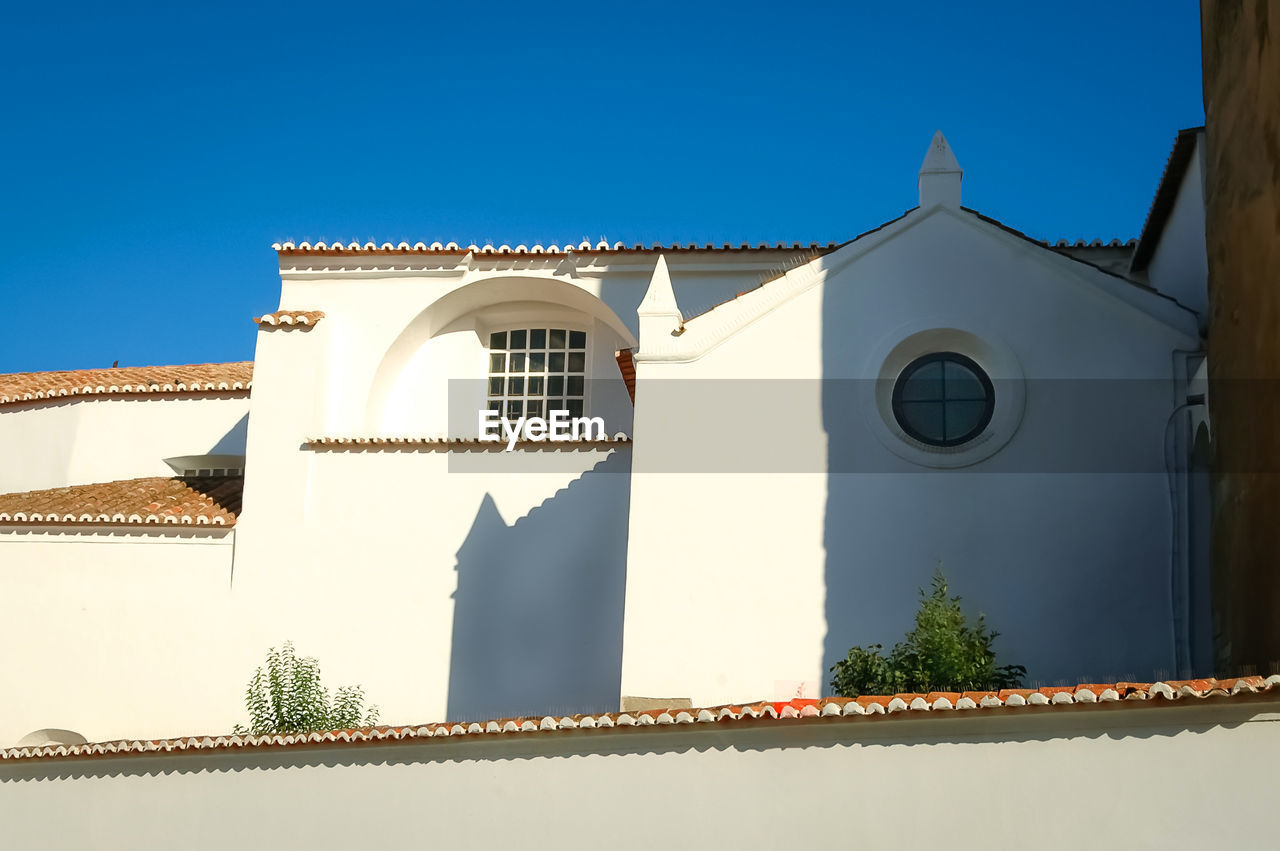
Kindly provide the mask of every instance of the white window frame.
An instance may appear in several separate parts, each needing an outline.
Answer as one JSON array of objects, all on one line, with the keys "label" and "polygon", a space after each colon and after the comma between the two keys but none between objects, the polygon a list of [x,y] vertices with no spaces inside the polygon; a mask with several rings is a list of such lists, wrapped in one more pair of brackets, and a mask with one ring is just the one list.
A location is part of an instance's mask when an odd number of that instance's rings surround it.
[{"label": "white window frame", "polygon": [[[549,335],[552,330],[566,330],[566,370],[558,375],[563,375],[567,381],[571,374],[567,370],[569,353],[581,351],[584,357],[583,372],[582,412],[572,416],[590,416],[593,342],[591,329],[583,322],[552,318],[528,318],[484,322],[479,328],[484,348],[483,376],[484,382],[483,409],[490,410],[490,402],[502,401],[502,411],[507,411],[507,403],[516,399],[509,392],[507,381],[511,376],[509,359],[512,351],[509,345],[511,332],[546,330]],[[508,348],[501,349],[508,361],[502,374],[504,386],[501,396],[490,396],[489,391],[490,377],[497,377],[491,370],[491,357],[494,353],[491,336],[496,333],[507,333]],[[585,346],[580,350],[569,348],[570,335],[575,332],[585,334]],[[546,348],[533,350],[527,344],[523,352],[546,352],[548,356],[561,350]],[[519,398],[525,402],[523,413],[528,416],[527,403],[529,399],[526,383],[525,392]],[[544,406],[540,416],[548,418],[551,408]],[[531,377],[526,364],[523,376],[527,380]],[[546,387],[540,397],[545,404],[547,398]],[[540,374],[549,379],[552,375],[549,370]],[[579,373],[572,373],[572,377],[577,377]],[[569,396],[566,391],[561,397]]]}]

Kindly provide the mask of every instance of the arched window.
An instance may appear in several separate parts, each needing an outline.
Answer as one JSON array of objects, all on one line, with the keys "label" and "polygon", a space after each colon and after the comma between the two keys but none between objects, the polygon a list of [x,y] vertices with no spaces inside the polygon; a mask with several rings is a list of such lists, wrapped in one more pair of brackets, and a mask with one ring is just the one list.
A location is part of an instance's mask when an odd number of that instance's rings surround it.
[{"label": "arched window", "polygon": [[995,405],[993,384],[987,373],[971,358],[952,352],[939,352],[925,355],[912,361],[902,370],[893,388],[892,407],[895,419],[904,432],[912,438],[929,446],[952,447],[967,443],[980,435],[991,421]]},{"label": "arched window", "polygon": [[587,335],[585,331],[561,327],[527,327],[491,332],[489,337],[488,408],[513,421],[521,417],[548,417],[551,411],[564,410],[572,417],[583,417],[587,352]]}]

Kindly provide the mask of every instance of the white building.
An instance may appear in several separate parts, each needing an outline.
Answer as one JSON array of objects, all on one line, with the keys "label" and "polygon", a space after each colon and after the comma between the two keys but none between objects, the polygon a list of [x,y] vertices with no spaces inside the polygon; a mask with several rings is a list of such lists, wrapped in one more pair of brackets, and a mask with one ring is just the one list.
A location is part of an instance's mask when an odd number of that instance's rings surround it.
[{"label": "white building", "polygon": [[[919,206],[842,245],[717,246],[328,244],[277,245],[282,283],[279,311],[260,318],[254,363],[0,375],[0,587],[11,604],[0,628],[9,709],[0,715],[0,746],[53,727],[95,739],[220,731],[243,719],[242,688],[267,648],[288,639],[322,661],[329,684],[360,683],[387,721],[616,710],[625,697],[688,698],[696,705],[824,694],[828,668],[854,644],[895,643],[909,627],[919,589],[941,565],[956,593],[1001,632],[1000,655],[1045,683],[1203,675],[1211,665],[1203,477],[1183,475],[1192,452],[1206,304],[1199,130],[1180,134],[1141,240],[1127,244],[1043,244],[961,205],[961,169],[939,133],[918,176]],[[605,439],[479,441],[480,416],[498,405],[528,415],[563,409],[603,420]]]}]

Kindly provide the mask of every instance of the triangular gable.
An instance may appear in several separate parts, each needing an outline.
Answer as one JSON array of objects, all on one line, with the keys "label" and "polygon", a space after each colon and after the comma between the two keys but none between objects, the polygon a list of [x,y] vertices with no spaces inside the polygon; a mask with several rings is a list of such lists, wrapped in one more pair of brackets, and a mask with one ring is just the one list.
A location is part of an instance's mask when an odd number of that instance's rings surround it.
[{"label": "triangular gable", "polygon": [[1037,260],[1105,293],[1148,318],[1188,336],[1190,342],[1198,339],[1194,313],[1166,296],[1088,262],[1059,251],[975,210],[938,205],[927,208],[916,208],[857,237],[832,252],[804,263],[765,283],[684,322],[679,332],[658,340],[642,340],[634,359],[638,361],[686,362],[696,360],[739,331],[786,302],[834,276],[865,255],[934,216],[947,215],[1018,250],[1029,250]]}]

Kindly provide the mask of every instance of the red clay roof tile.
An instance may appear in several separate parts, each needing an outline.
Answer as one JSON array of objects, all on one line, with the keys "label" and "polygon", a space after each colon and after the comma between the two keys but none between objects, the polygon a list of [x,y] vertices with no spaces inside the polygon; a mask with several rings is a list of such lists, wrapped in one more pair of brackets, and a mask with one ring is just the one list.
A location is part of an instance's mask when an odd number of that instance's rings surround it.
[{"label": "red clay roof tile", "polygon": [[[1125,684],[1089,684],[1073,687],[1003,690],[997,703],[960,707],[952,700],[952,710],[925,700],[923,695],[898,695],[914,699],[893,705],[895,699],[888,696],[864,696],[856,698],[829,698],[622,713],[527,716],[472,722],[446,722],[293,734],[217,735],[155,740],[122,740],[95,744],[35,746],[0,749],[0,760],[40,760],[201,750],[218,752],[311,745],[393,741],[488,734],[546,733],[584,729],[649,727],[659,725],[730,724],[753,720],[766,724],[811,723],[857,723],[858,716],[903,714],[917,716],[925,712],[943,712],[948,716],[963,716],[968,713],[1086,711],[1100,703],[1124,705],[1117,696],[1101,698],[1094,690],[1119,693]],[[1153,684],[1141,695],[1166,696],[1154,706],[1192,699],[1236,700],[1243,696],[1275,691],[1280,684],[1280,674],[1265,679],[1258,676],[1224,680],[1173,681]],[[929,695],[950,700],[950,692]],[[990,697],[996,693],[979,692],[974,694]]]},{"label": "red clay roof tile", "polygon": [[144,478],[15,493],[0,495],[0,525],[137,525],[162,524],[232,526],[240,509],[243,487],[243,476],[214,477]]},{"label": "red clay roof tile", "polygon": [[0,374],[0,405],[60,397],[108,394],[153,394],[229,392],[247,394],[251,385],[253,361],[244,362],[136,367]]}]

